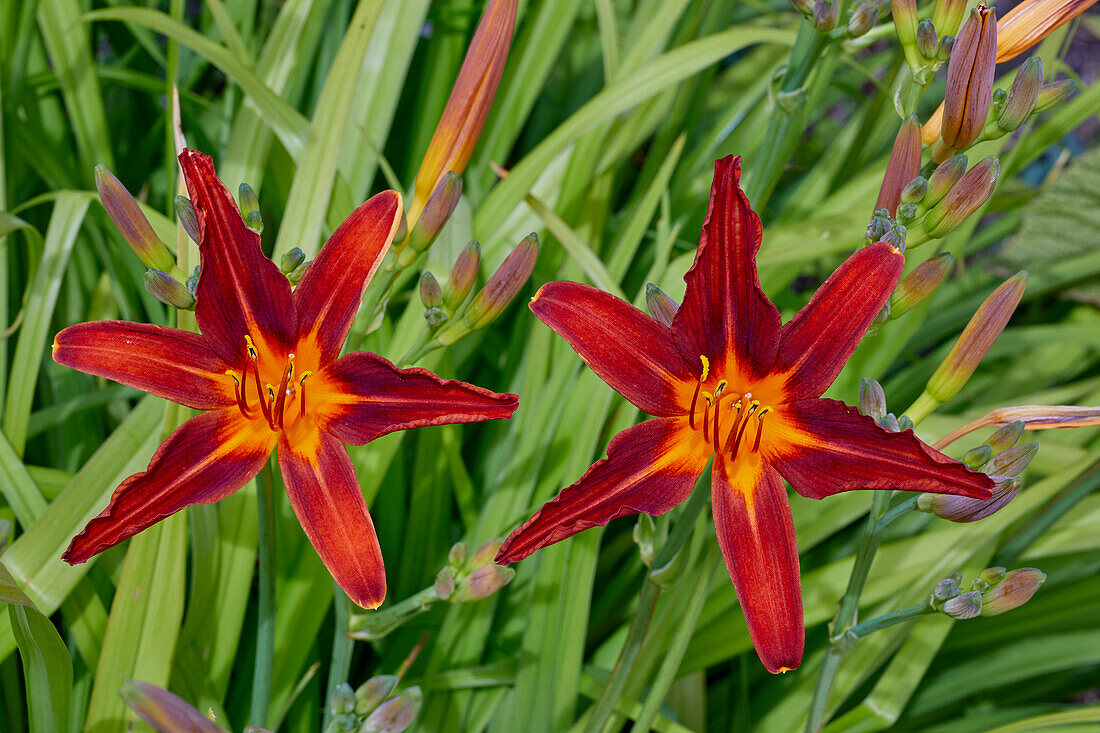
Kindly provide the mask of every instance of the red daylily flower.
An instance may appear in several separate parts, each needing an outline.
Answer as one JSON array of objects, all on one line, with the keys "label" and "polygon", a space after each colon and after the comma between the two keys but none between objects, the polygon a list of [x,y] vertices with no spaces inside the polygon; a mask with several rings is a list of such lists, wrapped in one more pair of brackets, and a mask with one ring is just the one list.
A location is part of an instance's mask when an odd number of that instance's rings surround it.
[{"label": "red daylily flower", "polygon": [[58,363],[126,384],[204,412],[182,424],[157,451],[147,470],[129,477],[116,489],[107,508],[76,536],[62,557],[71,564],[80,563],[191,504],[215,502],[239,489],[257,474],[277,444],[280,469],[295,514],[329,571],[355,604],[375,608],[385,599],[386,579],[377,537],[352,465],[343,444],[361,445],[390,432],[425,426],[511,417],[518,397],[440,378],[423,368],[399,369],[382,357],[366,352],[339,355],[367,284],[392,241],[400,220],[402,197],[393,190],[378,194],[356,209],[326,243],[296,289],[260,249],[260,237],[245,226],[231,194],[217,178],[210,157],[186,149],[179,158],[200,226],[201,269],[195,313],[201,334],[154,325],[116,321],[81,323],[62,330],[55,338],[52,355]]},{"label": "red daylily flower", "polygon": [[815,499],[854,489],[895,489],[989,497],[992,480],[924,445],[910,432],[890,433],[842,402],[818,398],[835,379],[898,282],[905,259],[888,243],[880,242],[858,251],[834,272],[799,313],[786,324],[760,288],[755,259],[761,240],[761,222],[739,187],[740,157],[717,160],[710,203],[694,265],[685,276],[687,295],[667,326],[622,300],[584,284],[551,281],[531,301],[531,310],[571,345],[594,372],[636,406],[654,417],[620,433],[610,441],[607,458],[596,462],[578,482],[566,488],[506,540],[496,560],[510,563],[582,530],[637,511],[660,516],[685,500],[713,454],[712,503],[717,537],[758,655],[771,673],[796,669],[803,654],[804,634],[798,554],[784,478],[801,494]]}]

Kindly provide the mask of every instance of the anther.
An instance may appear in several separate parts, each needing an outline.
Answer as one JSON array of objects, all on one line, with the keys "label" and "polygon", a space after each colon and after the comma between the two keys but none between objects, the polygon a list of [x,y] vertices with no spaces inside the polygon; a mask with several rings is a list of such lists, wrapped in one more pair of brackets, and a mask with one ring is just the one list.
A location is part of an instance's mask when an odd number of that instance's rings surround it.
[{"label": "anther", "polygon": [[256,361],[258,357],[258,353],[252,339],[247,333],[244,337],[249,358],[253,361]]}]

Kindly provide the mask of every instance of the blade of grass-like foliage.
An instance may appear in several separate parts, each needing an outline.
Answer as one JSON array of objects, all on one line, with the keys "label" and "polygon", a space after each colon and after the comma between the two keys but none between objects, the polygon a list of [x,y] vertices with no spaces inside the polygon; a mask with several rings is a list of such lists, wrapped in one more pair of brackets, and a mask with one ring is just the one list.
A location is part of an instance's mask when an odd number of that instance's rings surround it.
[{"label": "blade of grass-like foliage", "polygon": [[37,517],[45,511],[47,503],[41,492],[30,475],[25,465],[6,438],[0,435],[0,492],[12,509],[16,518],[24,529],[29,527]]},{"label": "blade of grass-like foliage", "polygon": [[[11,234],[21,230],[28,239],[31,261],[29,265],[28,280],[33,281],[44,244],[41,235],[38,230],[21,219],[7,212],[0,212],[0,245],[5,251]],[[7,297],[9,285],[7,265],[8,261],[5,256],[0,262],[0,275],[5,276],[0,286],[0,295],[4,296],[0,304],[0,323],[6,329],[12,329],[20,323],[25,313],[26,303],[31,291],[30,286],[25,289],[21,309],[10,324],[8,318]],[[0,338],[0,402],[5,400],[8,381],[8,366],[7,359],[9,338]],[[2,162],[3,145],[0,141],[0,162]],[[0,181],[0,196],[3,195],[4,184]]]},{"label": "blade of grass-like foliage", "polygon": [[1100,705],[1090,705],[1082,707],[1059,712],[1036,716],[998,727],[987,732],[990,733],[1023,733],[1050,728],[1054,728],[1065,731],[1067,726],[1080,723],[1085,724],[1100,724]]},{"label": "blade of grass-like foliage", "polygon": [[42,259],[31,289],[13,360],[4,413],[3,430],[17,455],[23,455],[35,384],[48,335],[48,330],[67,263],[88,206],[87,198],[67,192],[59,193],[46,233]]},{"label": "blade of grass-like foliage", "polygon": [[598,288],[622,298],[626,297],[604,265],[602,261],[571,227],[567,224],[552,210],[533,195],[526,195],[525,201],[544,223],[549,230],[563,246],[576,264],[581,267],[591,283]]},{"label": "blade of grass-like foliage", "polygon": [[616,12],[612,0],[595,0],[595,5],[602,55],[605,82],[609,82],[615,75],[618,65],[618,54],[619,34],[617,29]]},{"label": "blade of grass-like foliage", "polygon": [[69,726],[70,702],[73,680],[72,662],[64,642],[51,622],[34,608],[12,604],[8,609],[10,623],[19,647],[26,686],[30,728],[31,733],[50,733],[67,730]]}]

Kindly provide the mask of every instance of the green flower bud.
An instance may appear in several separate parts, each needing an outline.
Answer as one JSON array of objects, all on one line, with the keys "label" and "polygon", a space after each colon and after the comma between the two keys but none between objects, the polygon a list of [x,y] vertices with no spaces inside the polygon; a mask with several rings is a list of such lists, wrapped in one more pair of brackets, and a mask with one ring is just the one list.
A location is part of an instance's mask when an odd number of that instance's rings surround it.
[{"label": "green flower bud", "polygon": [[419,293],[422,304],[429,309],[438,309],[443,305],[442,290],[438,282],[430,271],[424,271],[421,276],[419,282]]},{"label": "green flower bud", "polygon": [[332,712],[337,715],[354,712],[356,700],[353,689],[346,682],[338,685],[334,691],[330,699],[329,705]]},{"label": "green flower bud", "polygon": [[877,422],[881,420],[887,414],[885,393],[878,381],[872,378],[866,377],[860,380],[858,400],[859,409],[862,414],[872,418]]},{"label": "green flower bud", "polygon": [[797,12],[807,17],[813,16],[813,3],[809,0],[790,0],[790,6]]},{"label": "green flower bud", "polygon": [[197,244],[200,242],[200,235],[197,217],[192,204],[188,198],[178,194],[173,201],[177,219],[191,240]]},{"label": "green flower bud", "polygon": [[991,447],[987,445],[981,445],[967,451],[962,458],[962,462],[972,469],[977,470],[987,462],[993,456],[993,451]]},{"label": "green flower bud", "polygon": [[264,227],[261,214],[259,208],[258,198],[254,190],[246,183],[241,183],[239,187],[239,206],[242,217],[247,227],[258,234],[262,234]]},{"label": "green flower bud", "polygon": [[858,4],[850,16],[847,28],[847,35],[851,38],[855,38],[863,35],[873,28],[877,22],[878,18],[878,3],[870,0],[866,0]]},{"label": "green flower bud", "polygon": [[470,567],[477,568],[492,563],[499,552],[504,540],[504,537],[495,537],[485,542],[475,550],[470,559]]},{"label": "green flower bud", "polygon": [[938,238],[946,236],[985,203],[993,192],[999,172],[999,160],[993,156],[981,161],[968,171],[940,202],[925,214],[924,224],[929,237]]},{"label": "green flower bud", "polygon": [[305,253],[299,247],[294,247],[283,255],[280,260],[279,269],[284,275],[288,275],[302,265],[306,259]]},{"label": "green flower bud", "polygon": [[962,592],[958,584],[961,580],[961,575],[955,573],[937,583],[932,592],[933,605],[957,597]]},{"label": "green flower bud", "polygon": [[483,328],[497,318],[507,305],[511,302],[530,276],[536,262],[539,248],[537,234],[531,234],[523,240],[506,258],[484,287],[475,297],[464,316],[464,322],[472,330]]},{"label": "green flower bud", "polygon": [[655,555],[656,524],[652,516],[644,513],[639,513],[632,534],[633,540],[638,547],[641,560],[647,568],[651,568]]},{"label": "green flower bud", "polygon": [[938,165],[929,178],[926,193],[922,203],[928,207],[934,206],[943,199],[950,190],[956,185],[966,172],[968,162],[965,155],[959,154],[946,159]]},{"label": "green flower bud", "polygon": [[449,600],[454,593],[456,585],[455,568],[450,565],[444,567],[438,572],[434,582],[434,586],[436,594],[440,600]]},{"label": "green flower bud", "polygon": [[914,204],[922,202],[928,190],[928,180],[922,176],[917,176],[908,183],[902,190],[900,196],[901,202]]},{"label": "green flower bud", "polygon": [[954,36],[949,35],[941,38],[937,55],[937,61],[941,63],[949,60],[956,40]]},{"label": "green flower bud", "polygon": [[898,205],[897,214],[898,221],[907,225],[912,223],[916,219],[919,214],[919,209],[915,204],[909,203],[903,203]]},{"label": "green flower bud", "polygon": [[815,0],[812,13],[811,22],[820,33],[828,33],[836,26],[838,10],[836,3],[831,0]]},{"label": "green flower bud", "polygon": [[1006,568],[999,566],[986,568],[979,572],[972,583],[972,590],[977,590],[983,594],[991,589],[1004,580],[1007,574]]},{"label": "green flower bud", "polygon": [[310,265],[312,264],[313,260],[309,260],[304,262],[286,275],[291,284],[296,286],[304,276]]},{"label": "green flower bud", "polygon": [[646,299],[647,307],[651,316],[660,323],[670,328],[679,305],[658,287],[652,283],[648,283],[646,287]]},{"label": "green flower bud", "polygon": [[1073,95],[1076,91],[1077,86],[1075,81],[1071,79],[1063,80],[1044,85],[1041,89],[1032,111],[1033,114],[1043,111],[1063,102]]},{"label": "green flower bud", "polygon": [[898,430],[899,432],[914,429],[914,424],[911,418],[907,415],[903,415],[897,419]]},{"label": "green flower bud", "polygon": [[396,675],[378,675],[370,678],[355,690],[355,713],[359,716],[365,716],[377,708],[383,701],[387,699],[396,687],[400,680]]},{"label": "green flower bud", "polygon": [[1010,477],[1019,476],[1028,466],[1038,451],[1038,443],[1033,441],[1006,449],[989,460],[982,468],[983,472],[993,476]]},{"label": "green flower bud", "polygon": [[196,303],[194,296],[185,285],[163,271],[150,269],[145,272],[143,279],[146,290],[155,298],[166,305],[183,310],[193,310]]},{"label": "green flower bud", "polygon": [[889,303],[891,309],[890,318],[895,319],[908,312],[931,293],[941,283],[953,266],[953,256],[945,251],[920,264],[901,280],[891,297]]},{"label": "green flower bud", "polygon": [[172,255],[156,235],[137,202],[116,177],[104,165],[96,165],[95,170],[95,180],[100,199],[107,213],[125,239],[146,267],[163,271],[171,271],[176,264]]},{"label": "green flower bud", "polygon": [[896,32],[902,47],[909,48],[916,46],[917,26],[918,22],[917,9],[915,0],[891,0],[891,10]]},{"label": "green flower bud", "polygon": [[458,569],[465,564],[468,554],[468,548],[465,542],[460,541],[452,545],[448,554],[448,561],[451,567]]},{"label": "green flower bud", "polygon": [[415,686],[409,688],[398,695],[386,701],[372,712],[360,729],[360,733],[400,733],[409,727],[420,710],[422,703],[422,694],[419,687]]},{"label": "green flower bud", "polygon": [[447,285],[443,292],[443,300],[445,308],[451,313],[455,312],[465,299],[475,283],[480,262],[480,247],[477,241],[469,243],[457,257],[451,271]]},{"label": "green flower bud", "polygon": [[1026,426],[1023,421],[1018,420],[1003,426],[993,433],[986,442],[996,453],[1002,452],[1012,447],[1018,442],[1024,431]]},{"label": "green flower bud", "polygon": [[916,45],[921,55],[930,60],[935,60],[937,56],[939,47],[939,39],[935,28],[931,20],[926,18],[920,21],[917,26],[916,37]]}]

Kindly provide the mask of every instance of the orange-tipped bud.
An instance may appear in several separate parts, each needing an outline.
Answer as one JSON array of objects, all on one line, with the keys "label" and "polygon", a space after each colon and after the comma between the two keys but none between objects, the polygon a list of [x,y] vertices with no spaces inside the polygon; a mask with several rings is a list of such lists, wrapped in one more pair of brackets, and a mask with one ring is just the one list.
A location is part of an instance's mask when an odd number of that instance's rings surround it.
[{"label": "orange-tipped bud", "polygon": [[109,216],[125,239],[146,267],[166,271],[172,270],[175,265],[174,258],[157,236],[136,201],[122,183],[104,165],[96,165],[95,170],[95,180],[100,199]]},{"label": "orange-tipped bud", "polygon": [[193,310],[196,303],[195,297],[184,284],[180,282],[170,275],[162,271],[148,268],[143,277],[145,288],[154,298],[168,306],[183,310]]},{"label": "orange-tipped bud", "polygon": [[961,389],[1007,324],[1021,298],[1026,287],[1028,276],[1027,271],[1021,271],[1002,284],[983,302],[926,386],[926,394],[941,404],[945,403]]},{"label": "orange-tipped bud", "polygon": [[997,583],[992,585],[990,589],[982,593],[982,616],[996,616],[1020,606],[1029,601],[1046,579],[1046,574],[1034,568],[1021,568],[1010,571]]},{"label": "orange-tipped bud", "polygon": [[253,188],[248,183],[241,183],[239,187],[238,196],[239,207],[241,215],[247,227],[258,234],[262,234],[264,227],[260,210],[258,198]]},{"label": "orange-tipped bud", "polygon": [[422,214],[413,226],[405,246],[398,255],[398,265],[405,268],[412,263],[419,254],[430,247],[453,212],[461,198],[462,186],[461,176],[449,171],[442,176],[423,209]]},{"label": "orange-tipped bud", "polygon": [[490,278],[483,289],[475,296],[464,317],[465,324],[472,330],[483,328],[494,320],[514,298],[530,276],[536,262],[539,249],[538,236],[533,233],[519,243]]},{"label": "orange-tipped bud", "polygon": [[457,257],[453,266],[446,286],[443,293],[444,306],[451,313],[455,312],[466,298],[475,283],[480,263],[480,245],[474,241],[469,243]]},{"label": "orange-tipped bud", "polygon": [[1063,80],[1044,85],[1041,89],[1033,109],[1033,113],[1038,113],[1054,106],[1066,100],[1076,92],[1077,86],[1076,82],[1071,79]]},{"label": "orange-tipped bud", "polygon": [[997,126],[1005,133],[1016,130],[1028,117],[1034,108],[1043,85],[1043,66],[1040,57],[1031,57],[1018,69],[1004,105],[997,118]]},{"label": "orange-tipped bud", "polygon": [[355,714],[361,716],[366,716],[378,707],[383,701],[387,699],[396,687],[400,680],[396,675],[378,675],[370,678],[355,690]]},{"label": "orange-tipped bud", "polygon": [[927,213],[924,219],[924,226],[928,235],[933,238],[944,237],[956,228],[987,201],[994,189],[999,171],[999,160],[993,156],[979,162],[964,175],[951,189],[944,198]]},{"label": "orange-tipped bud", "polygon": [[[980,137],[989,112],[994,80],[996,48],[996,12],[979,2],[954,44],[948,66],[947,87],[945,98],[944,120],[940,136],[946,150],[963,150]],[[941,153],[941,159],[950,153]]]},{"label": "orange-tipped bud", "polygon": [[360,729],[360,733],[400,733],[408,728],[412,723],[422,706],[422,694],[419,687],[413,686],[383,703],[371,713]]},{"label": "orange-tipped bud", "polygon": [[875,206],[875,210],[886,208],[891,216],[895,215],[903,188],[920,174],[921,148],[920,128],[915,117],[909,117],[902,122],[894,143],[881,188]]},{"label": "orange-tipped bud", "polygon": [[177,218],[180,224],[184,229],[190,239],[198,245],[200,236],[197,217],[191,202],[186,196],[179,195],[175,197],[174,206]]},{"label": "orange-tipped bud", "polygon": [[929,207],[934,206],[941,201],[962,177],[966,172],[968,162],[965,155],[958,154],[942,161],[929,177],[925,196],[921,199],[924,206]]},{"label": "orange-tipped bud", "polygon": [[966,13],[967,0],[936,0],[933,9],[931,19],[935,29],[940,36],[955,36]]},{"label": "orange-tipped bud", "polygon": [[123,683],[119,694],[131,709],[145,722],[162,733],[223,733],[221,729],[195,708],[174,694],[153,685],[142,682],[129,680]]},{"label": "orange-tipped bud", "polygon": [[663,325],[671,327],[673,320],[679,305],[669,296],[653,283],[648,283],[646,287],[646,299],[647,307],[651,316]]},{"label": "orange-tipped bud", "polygon": [[428,199],[444,172],[449,171],[461,174],[469,160],[485,122],[499,83],[512,39],[516,15],[517,0],[491,0],[484,12],[467,52],[450,97],[428,147],[418,172],[408,215],[409,226],[415,226]]},{"label": "orange-tipped bud", "polygon": [[906,313],[934,291],[952,269],[954,262],[953,256],[947,251],[931,258],[920,264],[901,280],[890,298],[890,319],[895,319]]},{"label": "orange-tipped bud", "polygon": [[1000,20],[997,27],[998,37],[996,59],[998,63],[1011,59],[1037,44],[1055,30],[1071,20],[1094,4],[1097,0],[1028,0],[1017,5]]}]

